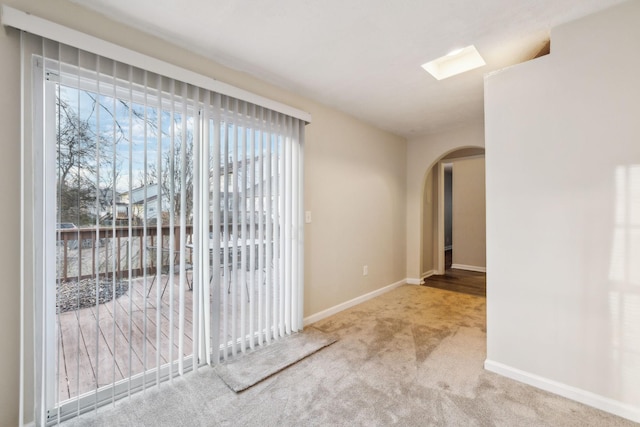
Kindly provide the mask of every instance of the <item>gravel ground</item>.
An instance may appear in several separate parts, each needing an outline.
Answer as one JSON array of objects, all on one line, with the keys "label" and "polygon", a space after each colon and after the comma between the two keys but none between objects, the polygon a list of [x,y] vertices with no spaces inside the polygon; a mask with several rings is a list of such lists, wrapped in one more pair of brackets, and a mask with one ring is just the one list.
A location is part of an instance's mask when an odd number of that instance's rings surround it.
[{"label": "gravel ground", "polygon": [[[96,304],[96,283],[95,279],[85,279],[78,281],[68,281],[60,283],[57,290],[57,312],[61,313],[97,305]],[[113,282],[110,280],[100,280],[99,284],[98,299],[98,303],[101,304],[113,300]],[[129,285],[128,281],[116,281],[115,297],[117,298],[125,294],[129,290]]]}]

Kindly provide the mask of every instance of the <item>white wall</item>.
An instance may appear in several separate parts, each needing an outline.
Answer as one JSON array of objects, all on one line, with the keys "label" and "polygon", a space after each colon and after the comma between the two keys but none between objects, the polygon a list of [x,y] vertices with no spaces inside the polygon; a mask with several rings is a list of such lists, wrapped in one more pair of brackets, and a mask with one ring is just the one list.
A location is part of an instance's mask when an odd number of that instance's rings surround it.
[{"label": "white wall", "polygon": [[475,122],[450,130],[409,140],[407,146],[406,196],[407,200],[406,209],[406,277],[418,283],[421,275],[421,253],[423,233],[422,227],[424,187],[429,170],[437,161],[446,155],[460,148],[475,147],[484,147],[484,124],[480,122]]},{"label": "white wall", "polygon": [[453,203],[452,210],[453,256],[452,260],[453,268],[460,268],[476,270],[483,270],[486,266],[485,194],[485,161],[484,156],[464,159],[458,159],[453,162],[453,180],[452,193]]},{"label": "white wall", "polygon": [[552,30],[552,54],[487,77],[485,87],[487,219],[487,313],[488,329],[487,368],[640,421],[640,24],[640,2],[633,1]]},{"label": "white wall", "polygon": [[[222,81],[310,112],[314,121],[306,128],[305,164],[305,210],[311,211],[313,222],[305,226],[305,317],[405,279],[406,269],[405,256],[405,223],[406,141],[349,116],[225,67],[127,27],[115,23],[65,0],[46,2],[38,0],[6,0],[5,4],[84,32],[215,78]],[[19,39],[18,32],[1,28],[0,33],[0,126],[2,130],[2,155],[0,159],[0,189],[5,205],[0,212],[4,244],[0,246],[0,266],[3,276],[0,304],[0,361],[0,425],[18,425],[19,326],[19,300],[20,158],[20,110]],[[361,275],[364,263],[370,267],[368,276]]]}]

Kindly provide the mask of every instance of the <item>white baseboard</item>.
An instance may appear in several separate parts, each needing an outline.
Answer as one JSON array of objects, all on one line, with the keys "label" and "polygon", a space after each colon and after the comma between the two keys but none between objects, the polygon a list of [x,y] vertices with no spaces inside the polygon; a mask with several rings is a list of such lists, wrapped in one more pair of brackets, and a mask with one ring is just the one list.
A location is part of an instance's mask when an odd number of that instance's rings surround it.
[{"label": "white baseboard", "polygon": [[509,378],[535,387],[590,406],[636,422],[640,422],[640,407],[623,403],[619,401],[601,396],[594,393],[561,383],[496,362],[486,359],[484,365],[485,369]]},{"label": "white baseboard", "polygon": [[414,278],[407,278],[406,280],[405,278],[405,283],[411,285],[421,285],[422,283],[422,279]]},{"label": "white baseboard", "polygon": [[390,291],[398,287],[408,283],[409,279],[405,279],[392,284],[345,302],[309,316],[303,319],[303,325],[306,326],[310,324],[326,318],[339,312],[354,306]]},{"label": "white baseboard", "polygon": [[460,264],[452,264],[451,268],[454,269],[458,269],[470,271],[481,272],[486,273],[486,267],[475,266]]},{"label": "white baseboard", "polygon": [[436,271],[434,270],[430,270],[427,272],[422,274],[421,279],[423,280],[436,274]]}]

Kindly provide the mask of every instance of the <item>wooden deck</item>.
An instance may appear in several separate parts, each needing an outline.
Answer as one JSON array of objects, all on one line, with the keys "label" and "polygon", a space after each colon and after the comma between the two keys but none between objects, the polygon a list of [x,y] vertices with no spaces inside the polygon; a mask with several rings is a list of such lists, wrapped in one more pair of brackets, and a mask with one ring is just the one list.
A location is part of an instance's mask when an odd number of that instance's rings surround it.
[{"label": "wooden deck", "polygon": [[[154,284],[151,294],[146,299],[144,289],[144,280],[140,278],[132,280],[128,292],[120,297],[98,306],[58,314],[58,355],[59,401],[65,400],[114,382],[156,367],[159,356],[160,366],[179,357],[179,281],[176,275],[174,281],[173,310],[171,308],[169,286],[163,296],[159,314],[156,305],[156,292],[158,283]],[[185,285],[184,300],[183,354],[188,355],[192,353],[192,293]],[[170,323],[171,311],[173,311],[173,337],[171,336]],[[161,289],[168,279],[164,274],[161,278]],[[159,330],[160,335],[159,344],[156,338]],[[149,277],[147,287],[152,282]]]},{"label": "wooden deck", "polygon": [[[150,295],[146,299],[144,278],[131,279],[128,292],[118,298],[98,306],[58,314],[58,401],[62,402],[98,388],[158,367],[158,357],[161,366],[179,357],[179,276],[174,276],[173,310],[170,305],[170,290],[168,285],[162,299],[160,314],[156,308],[158,288],[161,292],[170,276],[160,275],[160,289],[154,284]],[[237,283],[235,292],[229,292],[228,282],[221,278],[220,301],[226,301],[226,321],[222,321],[220,333],[221,341],[242,335],[241,330],[250,335],[256,327],[258,311],[263,314],[268,304],[277,304],[277,300],[264,301],[264,285],[254,287],[254,293],[249,298],[243,293],[250,288],[242,280]],[[184,306],[183,355],[192,355],[193,311],[193,293],[185,284]],[[170,319],[171,311],[173,311],[173,338],[171,336]],[[159,329],[160,335],[159,346],[156,337]],[[147,277],[147,290],[152,278]],[[263,301],[262,311],[257,307]],[[187,274],[191,281],[191,271]]]}]

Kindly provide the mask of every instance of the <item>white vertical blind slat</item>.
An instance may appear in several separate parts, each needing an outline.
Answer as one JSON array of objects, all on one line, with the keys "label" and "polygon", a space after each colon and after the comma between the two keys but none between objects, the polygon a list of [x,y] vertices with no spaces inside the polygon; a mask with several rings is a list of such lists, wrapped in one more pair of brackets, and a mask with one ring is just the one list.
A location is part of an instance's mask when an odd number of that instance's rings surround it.
[{"label": "white vertical blind slat", "polygon": [[[249,240],[251,247],[250,251],[249,270],[249,330],[252,336],[250,337],[249,344],[252,351],[255,347],[255,340],[253,336],[256,329],[255,321],[256,299],[255,285],[256,269],[256,253],[261,244],[259,240],[256,244],[256,217],[255,190],[256,186],[255,171],[255,130],[253,125],[248,130],[247,142],[249,159],[248,175],[248,182],[250,187],[249,194],[249,206],[246,212],[250,213],[249,222],[250,231],[249,236]],[[252,110],[250,116],[255,118],[255,106],[251,106]]]},{"label": "white vertical blind slat", "polygon": [[[238,128],[237,123],[234,123],[230,132],[232,149],[232,165],[233,184],[231,197],[233,206],[232,213],[232,251],[231,297],[231,320],[232,324],[231,333],[231,348],[233,356],[236,356],[238,336],[238,316],[237,291],[239,278],[238,275],[238,261],[239,225],[238,214],[239,208],[239,179],[238,156],[239,152],[238,141]],[[237,109],[237,102],[233,101],[232,105],[235,112]]]},{"label": "white vertical blind slat", "polygon": [[[77,341],[77,346],[76,348],[77,352],[81,351],[81,343],[80,339],[81,335],[80,320],[79,316],[76,315],[77,335],[76,337]],[[76,390],[80,389],[80,358],[77,358],[75,374],[76,373],[77,378],[76,383]],[[79,84],[80,82],[79,67],[76,73],[73,77],[75,81]],[[84,54],[80,51],[77,51],[76,56],[79,65],[81,62],[81,56]],[[80,107],[81,105],[80,91],[77,91],[77,102]],[[61,74],[61,64],[59,61],[58,66],[58,73]],[[76,410],[79,410],[80,406],[79,400],[77,403]],[[60,85],[58,85],[58,97],[60,97]],[[78,271],[78,284],[80,281],[80,271]],[[58,418],[59,420],[60,409],[58,406]],[[79,307],[79,300],[77,305]]]},{"label": "white vertical blind slat", "polygon": [[[134,249],[133,242],[133,219],[133,198],[129,197],[127,206],[128,220],[127,259],[128,272],[127,276],[130,284],[133,276],[133,253]],[[130,105],[128,111],[128,169],[128,191],[131,196],[133,189],[133,179],[130,178],[133,176],[133,105]],[[128,366],[127,389],[127,396],[130,397],[132,392],[133,360],[133,348],[130,344],[128,347]],[[129,314],[128,318],[128,342],[131,343],[133,336],[133,316],[129,315],[133,312],[133,298],[129,298],[128,310]],[[127,65],[128,85],[128,89],[129,99],[133,99],[133,68]]]},{"label": "white vertical blind slat", "polygon": [[[281,196],[282,178],[283,171],[282,164],[283,160],[282,145],[282,137],[278,132],[273,136],[275,140],[275,152],[272,158],[273,167],[275,171],[273,188],[274,194],[274,237],[275,245],[274,258],[275,270],[274,283],[275,287],[274,298],[274,334],[279,338],[284,335],[283,324],[283,319],[284,303],[283,298],[284,282],[282,279],[283,263],[282,252],[284,245],[284,236],[282,224],[283,218],[283,200]],[[275,113],[274,121],[276,130],[280,130],[281,124],[279,114]]]},{"label": "white vertical blind slat", "polygon": [[[147,202],[148,198],[148,177],[149,172],[148,167],[149,149],[148,108],[148,74],[145,70],[143,74],[144,105],[143,122],[143,220],[143,241],[140,248],[141,254],[143,258],[143,266],[145,266],[143,273],[143,295],[147,297],[149,284],[148,277],[148,268],[146,268],[151,261],[147,243],[148,237],[149,205]],[[147,338],[148,330],[148,315],[147,304],[144,304],[143,313],[143,356],[142,358],[143,372],[146,373],[148,368],[147,364],[148,358],[148,342]],[[146,389],[147,383],[143,381],[142,390]]]},{"label": "white vertical blind slat", "polygon": [[220,262],[219,249],[221,244],[220,191],[220,165],[221,147],[220,122],[218,113],[220,108],[220,94],[213,94],[212,106],[204,105],[205,117],[205,121],[213,120],[212,129],[210,129],[212,140],[211,166],[212,165],[211,173],[207,174],[208,178],[208,187],[211,191],[212,195],[213,223],[211,234],[211,252],[209,255],[212,265],[212,272],[210,282],[212,287],[212,295],[219,303],[212,303],[212,325],[211,334],[212,350],[215,362],[219,360],[219,356],[217,353],[221,343],[220,336],[220,320],[221,312],[219,300],[221,293],[224,293],[224,287],[220,283]]},{"label": "white vertical blind slat", "polygon": [[[143,187],[142,191],[143,195],[143,214],[142,221],[143,227],[142,232],[143,236],[140,250],[142,254],[144,269],[142,279],[142,295],[148,296],[149,280],[147,273],[149,269],[145,268],[151,263],[150,253],[148,247],[149,229],[149,210],[150,206],[147,202],[149,195],[149,146],[149,135],[150,131],[149,126],[149,110],[147,107],[149,104],[149,74],[145,70],[143,78],[144,97],[143,134]],[[142,368],[143,372],[147,372],[148,352],[148,343],[147,336],[149,329],[147,304],[145,304],[143,310],[143,334],[144,344],[142,347]],[[147,382],[142,383],[142,389],[146,390]],[[156,185],[156,195],[159,188]]]},{"label": "white vertical blind slat", "polygon": [[[117,322],[116,291],[117,271],[116,256],[119,252],[116,245],[119,241],[116,237],[117,202],[116,193],[116,185],[117,177],[116,168],[113,167],[111,171],[112,176],[111,191],[111,205],[112,225],[111,229],[112,233],[111,238],[111,261],[112,303],[112,312],[113,320],[111,328],[112,340],[112,354],[111,358],[112,370],[112,383],[116,382],[116,360],[118,349],[116,345],[116,328]],[[115,117],[117,106],[116,104],[117,100],[115,80],[113,76],[116,76],[116,62],[112,62],[112,74],[109,80],[113,86],[111,103],[113,110],[111,114],[112,126],[112,138],[111,142],[112,148],[112,161],[114,166],[117,162],[117,153],[116,151],[117,141],[116,137],[117,133],[117,122]],[[111,398],[111,402],[115,402],[115,388],[112,388]],[[82,242],[79,242],[79,248]]]},{"label": "white vertical blind slat", "polygon": [[298,180],[297,179],[297,163],[295,141],[293,130],[295,123],[288,118],[288,136],[290,151],[290,158],[291,180],[290,184],[291,192],[290,196],[292,201],[290,209],[291,221],[291,238],[289,242],[290,248],[290,253],[288,261],[290,265],[290,275],[289,282],[290,296],[288,301],[289,315],[289,333],[295,332],[295,323],[293,319],[295,311],[293,304],[296,299],[296,292],[295,287],[297,263],[297,247],[296,243],[298,236],[297,222],[298,218],[297,213],[297,207],[299,203],[297,189]]},{"label": "white vertical blind slat", "polygon": [[[209,122],[207,115],[205,114],[202,124],[202,139],[205,143],[202,144],[202,155],[201,160],[203,174],[203,184],[201,196],[203,199],[203,208],[202,212],[203,216],[204,233],[201,237],[204,244],[202,250],[202,262],[204,269],[203,280],[201,290],[201,305],[202,315],[201,320],[204,333],[202,339],[204,352],[203,357],[207,364],[211,364],[211,354],[210,341],[209,337],[211,333],[210,328],[211,316],[210,305],[210,287],[208,278],[211,277],[211,270],[210,255],[211,251],[210,242],[211,242],[210,235],[211,231],[210,222],[210,195],[209,172],[211,169],[210,165]],[[209,101],[209,92],[204,92],[204,98]]]},{"label": "white vertical blind slat", "polygon": [[[202,262],[204,257],[202,251],[202,210],[203,208],[200,197],[194,197],[193,240],[193,254],[195,261],[193,269],[192,312],[193,362],[194,370],[198,370],[201,353],[199,335],[200,331],[199,322],[200,315],[198,302],[201,297],[200,287],[199,285],[203,280]],[[200,139],[200,135],[201,121],[198,115],[194,113],[194,117],[198,119],[194,125],[193,165],[194,187],[194,194],[201,194],[203,190],[201,177],[202,171],[200,161],[201,157],[200,148],[201,144],[197,143]],[[197,106],[200,102],[200,90],[195,87],[193,99],[196,101]]]},{"label": "white vertical blind slat", "polygon": [[274,268],[274,249],[276,245],[273,229],[274,218],[273,211],[273,199],[272,195],[273,181],[272,155],[273,151],[272,134],[271,130],[272,122],[272,112],[267,110],[267,123],[269,124],[264,135],[264,146],[266,150],[265,158],[263,163],[266,169],[264,177],[266,185],[266,194],[264,198],[266,200],[265,219],[265,225],[267,246],[266,269],[266,285],[265,302],[266,322],[265,326],[266,330],[266,340],[268,344],[275,336],[275,331],[273,327],[275,317],[274,306],[275,287],[273,279]]},{"label": "white vertical blind slat", "polygon": [[295,244],[297,245],[296,258],[295,262],[296,270],[295,280],[293,288],[295,295],[292,305],[294,310],[295,331],[297,332],[301,330],[303,326],[303,318],[304,296],[300,284],[304,283],[304,201],[304,128],[301,124],[300,120],[294,120],[294,135],[297,143],[294,143],[294,149],[297,154],[295,164],[297,168],[297,174],[294,180],[296,185],[297,203],[293,206],[296,211],[298,233]]},{"label": "white vertical blind slat", "polygon": [[[96,360],[95,379],[96,385],[100,384],[101,375],[99,350],[100,348],[100,336],[99,332],[100,312],[98,308],[99,296],[99,269],[96,270],[95,277],[95,289],[96,321],[95,356]],[[100,193],[99,188],[100,178],[100,138],[96,138],[96,186],[98,189],[96,192],[96,203],[95,207],[97,212],[99,212],[100,202]],[[97,93],[99,98],[100,90],[100,69],[101,59],[99,56],[96,61],[97,77]],[[96,108],[96,129],[101,129],[100,121],[101,115],[101,108]],[[95,401],[94,404],[97,411],[98,405],[98,388],[96,387],[94,394]],[[100,236],[100,228],[99,217],[96,215],[96,233]],[[100,247],[100,238],[96,243],[99,253]]]},{"label": "white vertical blind slat", "polygon": [[[257,212],[259,216],[258,227],[258,239],[260,243],[258,253],[258,299],[257,303],[258,307],[257,315],[258,321],[257,325],[258,333],[258,339],[260,344],[265,340],[265,315],[266,311],[264,307],[264,291],[266,283],[265,280],[266,256],[266,246],[271,244],[266,240],[265,231],[265,224],[266,220],[264,198],[264,186],[265,178],[264,174],[263,149],[264,130],[259,128],[256,134],[256,139],[255,143],[257,150],[258,168],[257,175],[258,195],[257,193],[258,203]],[[259,124],[265,111],[262,108],[258,107],[257,116]]]},{"label": "white vertical blind slat", "polygon": [[[161,281],[163,240],[162,225],[163,221],[162,212],[163,187],[160,178],[163,174],[162,159],[162,135],[163,131],[162,108],[162,98],[158,96],[156,103],[157,114],[156,123],[156,164],[157,178],[156,219],[156,247],[155,252],[156,262],[155,267],[156,271],[154,291],[155,291],[155,343],[156,355],[155,366],[156,388],[160,388],[160,370],[162,354],[163,353],[161,339],[162,333],[161,328],[162,314],[161,291],[162,286]],[[162,88],[162,77],[157,75],[156,82],[156,88]]]},{"label": "white vertical blind slat", "polygon": [[[221,292],[222,296],[222,316],[223,321],[222,334],[222,339],[225,348],[224,355],[225,361],[228,357],[228,351],[226,351],[229,340],[228,336],[229,332],[229,293],[227,289],[231,286],[230,278],[229,259],[230,255],[229,248],[229,220],[229,187],[230,183],[229,170],[229,128],[227,123],[221,120],[222,146],[222,155],[221,160],[223,168],[223,173],[222,177],[223,181],[222,187],[223,199],[223,228],[221,233],[222,243],[222,251],[223,277],[224,281]],[[223,97],[225,104],[222,108],[224,109],[227,104],[227,99]],[[220,191],[217,186],[216,191]]]},{"label": "white vertical blind slat", "polygon": [[[207,208],[205,201],[199,197],[194,200],[197,206],[194,230],[194,249],[196,256],[196,264],[194,268],[197,272],[197,278],[194,283],[198,284],[202,283],[207,274],[206,249],[205,237],[202,235],[206,233],[207,228],[205,212]],[[201,339],[204,334],[201,321],[203,316],[203,301],[204,296],[202,287],[194,284],[193,293],[193,306],[194,314],[193,319],[194,331],[193,335],[194,339],[194,360],[197,369],[205,357],[206,349]],[[206,182],[201,177],[205,170],[205,153],[201,144],[196,144],[194,152],[196,153],[194,161],[197,187],[193,190],[200,194],[206,190]],[[203,121],[199,119],[195,131],[197,140],[201,139],[203,134]],[[198,103],[205,96],[205,92],[198,92]]]},{"label": "white vertical blind slat", "polygon": [[[169,293],[169,305],[168,309],[169,321],[168,352],[167,359],[169,362],[169,378],[171,382],[173,381],[174,341],[174,295],[175,257],[176,246],[175,241],[175,180],[175,131],[176,127],[175,106],[175,81],[170,79],[169,86],[169,99],[170,103],[169,120],[169,173],[169,205],[169,227],[168,246],[167,251],[169,267],[169,275],[166,280]],[[166,288],[159,280],[158,285],[158,291],[162,286],[161,300],[165,292]]]},{"label": "white vertical blind slat", "polygon": [[282,115],[283,124],[285,124],[283,131],[284,135],[283,137],[284,149],[283,157],[284,173],[283,187],[284,191],[284,204],[285,208],[284,223],[285,253],[283,258],[284,270],[284,286],[285,290],[282,305],[284,309],[283,318],[284,334],[291,334],[291,325],[290,321],[291,313],[291,308],[290,304],[291,298],[291,276],[292,264],[291,260],[292,252],[292,206],[293,202],[292,181],[292,164],[291,160],[292,154],[290,128],[290,118]]},{"label": "white vertical blind slat", "polygon": [[187,241],[187,232],[186,228],[187,218],[187,185],[186,178],[188,173],[187,168],[187,144],[188,122],[188,113],[187,106],[193,103],[189,100],[187,103],[187,85],[182,83],[181,100],[181,118],[180,171],[180,204],[182,212],[180,217],[179,250],[180,269],[179,274],[178,331],[178,370],[180,375],[184,375],[185,348],[184,344],[185,324],[185,286],[187,279],[187,275],[186,266],[189,261],[187,255],[187,251],[186,247]]},{"label": "white vertical blind slat", "polygon": [[[247,207],[246,209],[248,181],[247,183],[248,161],[246,138],[246,126],[241,117],[239,121],[238,131],[239,161],[239,169],[238,173],[240,182],[238,195],[237,195],[239,207],[240,223],[240,241],[239,245],[240,253],[240,283],[238,283],[240,295],[239,301],[240,309],[240,344],[242,353],[246,352],[247,341],[246,343],[247,331],[246,327],[247,319],[247,306],[248,296],[246,291],[247,287],[247,251],[249,243],[247,237]],[[246,114],[246,103],[239,102],[239,113],[243,118]]]}]

